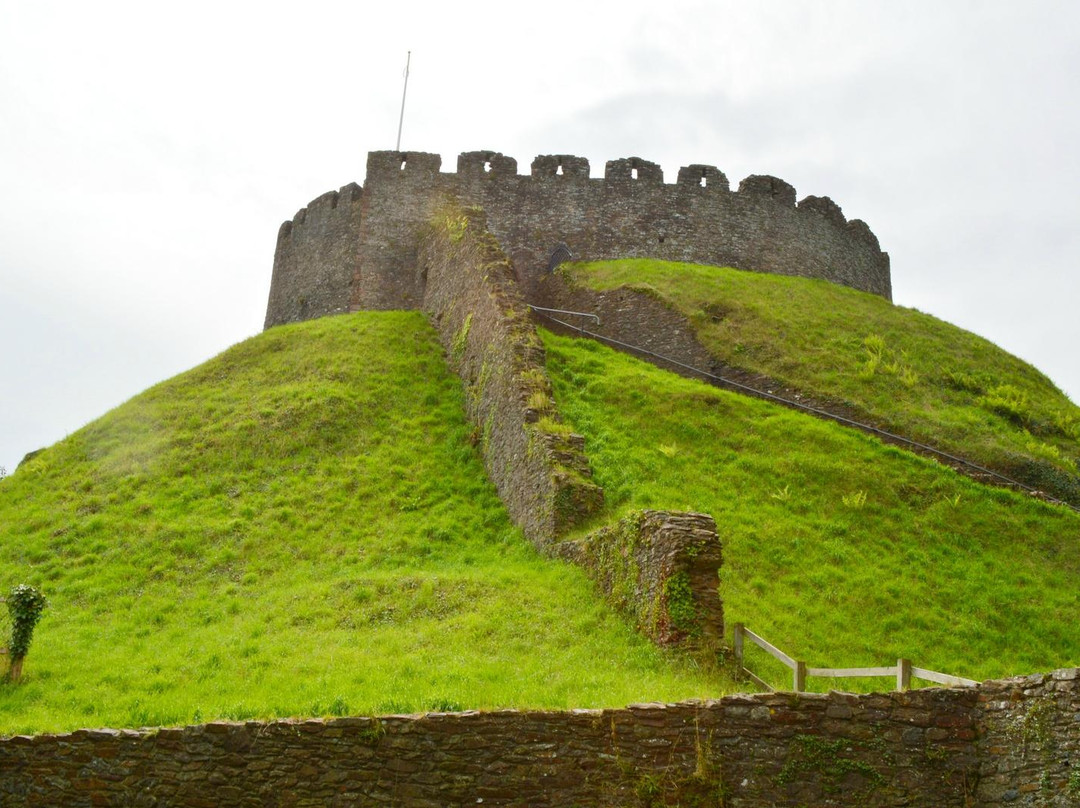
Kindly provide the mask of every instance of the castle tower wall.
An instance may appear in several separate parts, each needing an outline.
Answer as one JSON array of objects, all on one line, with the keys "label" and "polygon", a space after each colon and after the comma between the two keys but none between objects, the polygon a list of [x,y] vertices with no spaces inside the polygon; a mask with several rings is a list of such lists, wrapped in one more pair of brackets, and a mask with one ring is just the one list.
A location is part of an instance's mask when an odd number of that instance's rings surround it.
[{"label": "castle tower wall", "polygon": [[423,281],[416,264],[420,234],[448,196],[460,204],[483,206],[491,231],[510,258],[526,293],[547,269],[548,259],[557,245],[565,243],[578,260],[646,257],[727,266],[770,273],[818,278],[891,298],[889,258],[864,222],[847,220],[839,207],[827,197],[807,197],[797,204],[795,188],[772,176],[750,176],[733,192],[725,175],[713,166],[693,165],[680,169],[676,183],[665,183],[659,166],[636,157],[607,162],[604,178],[590,178],[588,160],[570,155],[543,155],[533,161],[529,174],[517,174],[517,162],[496,152],[478,151],[461,154],[454,173],[442,172],[440,156],[416,152],[370,152],[364,189],[351,194],[346,214],[325,212],[327,197],[320,197],[280,236],[266,326],[353,309],[419,308],[423,295]]},{"label": "castle tower wall", "polygon": [[282,225],[278,235],[265,327],[315,318],[347,311],[358,256],[357,247],[360,232],[362,189],[354,182],[342,188],[320,196]]}]

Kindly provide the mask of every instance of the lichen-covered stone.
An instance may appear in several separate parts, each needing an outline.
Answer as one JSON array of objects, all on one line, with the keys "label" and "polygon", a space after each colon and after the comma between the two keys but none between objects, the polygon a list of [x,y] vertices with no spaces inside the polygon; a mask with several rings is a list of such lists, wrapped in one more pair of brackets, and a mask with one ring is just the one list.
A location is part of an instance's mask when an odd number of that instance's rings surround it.
[{"label": "lichen-covered stone", "polygon": [[714,520],[706,514],[648,510],[630,514],[617,522],[594,531],[579,541],[562,543],[555,548],[557,553],[585,567],[606,595],[642,632],[661,645],[678,644],[696,649],[718,651],[723,643],[723,612],[718,590],[722,552]]}]

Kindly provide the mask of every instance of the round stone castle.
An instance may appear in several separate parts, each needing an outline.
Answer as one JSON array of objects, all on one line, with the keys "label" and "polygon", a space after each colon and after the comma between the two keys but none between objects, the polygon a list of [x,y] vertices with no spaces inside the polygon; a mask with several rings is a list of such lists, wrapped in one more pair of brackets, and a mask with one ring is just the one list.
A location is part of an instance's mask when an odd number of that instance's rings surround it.
[{"label": "round stone castle", "polygon": [[665,183],[659,165],[635,157],[606,162],[604,178],[590,178],[588,160],[570,155],[541,155],[532,162],[530,175],[518,174],[516,160],[491,151],[467,152],[458,157],[456,173],[442,173],[440,155],[417,152],[378,151],[369,153],[364,187],[352,183],[314,199],[279,230],[265,327],[355,310],[419,308],[425,281],[416,264],[420,233],[447,200],[484,209],[488,228],[512,262],[519,283],[527,291],[550,267],[552,254],[561,246],[578,260],[648,257],[823,279],[891,299],[890,260],[865,222],[846,219],[839,206],[827,197],[807,196],[797,203],[795,188],[778,178],[756,175],[745,178],[733,192],[724,173],[710,165],[681,167],[675,184]]}]

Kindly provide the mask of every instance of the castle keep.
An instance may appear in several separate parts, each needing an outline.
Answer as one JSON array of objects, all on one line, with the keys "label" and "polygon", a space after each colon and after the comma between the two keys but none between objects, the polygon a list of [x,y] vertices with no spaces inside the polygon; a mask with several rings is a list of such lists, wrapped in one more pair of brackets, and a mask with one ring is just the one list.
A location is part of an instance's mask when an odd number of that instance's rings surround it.
[{"label": "castle keep", "polygon": [[512,262],[517,281],[526,292],[550,267],[552,252],[564,244],[576,260],[650,257],[825,279],[891,299],[890,260],[865,222],[846,219],[839,207],[827,197],[808,196],[797,203],[794,187],[771,176],[747,176],[733,192],[725,175],[714,166],[692,165],[680,169],[675,184],[665,184],[659,165],[635,157],[606,162],[604,179],[590,179],[587,159],[566,155],[539,156],[532,162],[530,175],[518,175],[516,160],[490,151],[467,152],[458,157],[456,173],[442,173],[440,155],[416,152],[377,151],[369,153],[365,186],[352,183],[315,199],[279,230],[265,327],[354,310],[420,308],[426,283],[417,261],[420,233],[446,199],[485,209],[488,228]]},{"label": "castle keep", "polygon": [[[567,538],[603,509],[604,491],[593,480],[584,439],[564,426],[554,398],[531,305],[593,313],[622,340],[691,367],[708,367],[711,360],[680,316],[653,297],[625,289],[599,294],[567,284],[553,269],[568,257],[584,260],[648,257],[818,278],[891,298],[889,259],[863,221],[848,221],[831,199],[811,196],[796,204],[795,188],[771,176],[750,176],[733,192],[724,173],[708,165],[682,167],[675,184],[665,184],[659,166],[635,157],[607,162],[604,179],[591,179],[586,159],[564,155],[536,157],[529,176],[517,174],[517,161],[492,151],[460,154],[456,173],[442,173],[438,154],[382,151],[369,153],[365,186],[351,184],[317,198],[280,228],[265,327],[358,310],[419,309],[427,313],[466,392],[466,411],[489,476],[512,519],[541,551],[581,564],[618,608],[654,642],[717,649],[723,644],[723,611],[717,591],[722,555],[717,525],[709,514],[641,511],[586,536]],[[684,626],[672,616],[671,581],[678,581],[695,617]]]}]

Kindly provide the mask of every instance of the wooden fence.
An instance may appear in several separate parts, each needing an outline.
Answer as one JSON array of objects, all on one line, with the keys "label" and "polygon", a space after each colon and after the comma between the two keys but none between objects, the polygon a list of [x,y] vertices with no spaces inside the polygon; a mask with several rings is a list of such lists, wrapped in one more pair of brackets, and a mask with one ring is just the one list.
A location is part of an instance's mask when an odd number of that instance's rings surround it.
[{"label": "wooden fence", "polygon": [[793,671],[793,692],[805,692],[807,676],[835,678],[874,677],[895,677],[897,691],[910,689],[912,677],[952,687],[968,687],[978,685],[976,681],[913,666],[909,660],[900,658],[895,666],[854,668],[810,668],[805,662],[794,659],[740,623],[736,623],[734,629],[734,652],[741,672],[748,676],[755,683],[770,691],[775,689],[744,666],[744,644],[747,639]]}]

